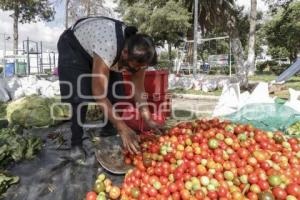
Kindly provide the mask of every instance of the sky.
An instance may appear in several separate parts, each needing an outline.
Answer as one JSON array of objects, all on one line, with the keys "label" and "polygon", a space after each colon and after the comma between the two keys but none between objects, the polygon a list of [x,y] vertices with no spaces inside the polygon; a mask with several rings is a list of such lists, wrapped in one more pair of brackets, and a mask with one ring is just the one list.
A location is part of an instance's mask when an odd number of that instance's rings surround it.
[{"label": "sky", "polygon": [[[24,24],[19,24],[19,48],[23,48],[21,46],[23,40],[27,39],[28,36],[30,40],[39,41],[43,41],[43,45],[45,50],[47,49],[52,50],[56,50],[56,44],[58,39],[60,35],[64,29],[64,0],[60,1],[55,1],[55,8],[56,12],[54,21],[50,22],[45,22],[41,21],[36,23]],[[12,49],[12,43],[13,23],[13,19],[9,15],[13,12],[5,12],[0,9],[0,49],[2,50],[4,47],[4,38],[3,33],[7,34],[11,37],[6,43],[7,49]],[[237,0],[237,5],[244,5],[246,10],[250,8],[250,0]],[[263,11],[267,11],[267,7],[262,0],[258,0],[258,9]],[[104,5],[109,8],[113,8],[116,6],[112,0],[106,0]]]}]

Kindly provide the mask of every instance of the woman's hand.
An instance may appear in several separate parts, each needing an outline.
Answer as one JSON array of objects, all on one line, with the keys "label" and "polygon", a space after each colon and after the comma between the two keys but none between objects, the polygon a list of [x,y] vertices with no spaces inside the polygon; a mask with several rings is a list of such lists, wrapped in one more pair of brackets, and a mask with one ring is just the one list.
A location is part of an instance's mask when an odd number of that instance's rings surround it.
[{"label": "woman's hand", "polygon": [[140,153],[139,138],[133,130],[127,126],[125,126],[118,130],[118,131],[121,137],[123,144],[124,148],[130,152],[132,154],[138,154]]},{"label": "woman's hand", "polygon": [[153,120],[151,119],[147,119],[149,120],[145,120],[146,124],[148,125],[150,129],[152,129],[155,133],[156,134],[162,135],[162,131],[161,131],[163,127],[163,126],[159,124]]}]

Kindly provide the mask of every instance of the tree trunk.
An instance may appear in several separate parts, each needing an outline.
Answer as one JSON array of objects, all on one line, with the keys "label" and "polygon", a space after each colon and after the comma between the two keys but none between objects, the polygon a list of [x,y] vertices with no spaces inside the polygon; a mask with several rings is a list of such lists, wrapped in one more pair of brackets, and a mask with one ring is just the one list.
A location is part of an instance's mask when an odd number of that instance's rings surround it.
[{"label": "tree trunk", "polygon": [[91,14],[91,0],[87,0],[87,5],[86,3],[87,7],[86,8],[87,12],[87,16],[88,18]]},{"label": "tree trunk", "polygon": [[69,6],[70,0],[65,0],[65,29],[68,29],[68,25],[69,15]]},{"label": "tree trunk", "polygon": [[168,50],[169,60],[171,63],[172,59],[172,47],[170,43],[168,43]]},{"label": "tree trunk", "polygon": [[233,29],[230,34],[231,44],[232,53],[234,57],[235,63],[235,68],[237,79],[240,81],[241,85],[247,85],[247,83],[246,72],[245,67],[244,50],[243,49],[242,44],[238,35],[238,33],[236,29]]},{"label": "tree trunk", "polygon": [[251,0],[251,4],[250,21],[249,39],[248,46],[248,57],[246,67],[247,72],[247,76],[250,75],[254,75],[255,71],[255,43],[256,27],[257,9],[257,0]]},{"label": "tree trunk", "polygon": [[14,20],[13,25],[13,39],[14,37],[13,48],[14,54],[17,55],[18,53],[18,30],[19,14],[19,8],[17,4],[14,9],[13,22]]}]

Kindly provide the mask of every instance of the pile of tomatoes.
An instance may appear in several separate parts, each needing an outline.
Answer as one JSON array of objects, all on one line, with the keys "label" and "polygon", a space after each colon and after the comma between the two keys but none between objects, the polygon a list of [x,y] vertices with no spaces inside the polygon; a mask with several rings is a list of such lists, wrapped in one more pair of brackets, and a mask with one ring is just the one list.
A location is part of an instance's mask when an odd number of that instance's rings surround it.
[{"label": "pile of tomatoes", "polygon": [[280,199],[295,200],[300,199],[300,140],[295,138],[285,138],[281,132],[268,132],[257,129],[250,125],[233,124],[227,121],[220,121],[216,119],[207,120],[203,119],[192,122],[184,122],[168,130],[165,135],[157,137],[144,137],[141,145],[142,149],[142,155],[134,155],[126,154],[126,163],[135,165],[134,169],[129,171],[125,177],[121,190],[121,199],[126,200],[136,199],[141,200],[145,199],[174,200],[180,199],[187,200],[201,199],[208,200],[227,200],[231,199],[236,200],[248,199],[253,200],[259,199],[264,200]]}]

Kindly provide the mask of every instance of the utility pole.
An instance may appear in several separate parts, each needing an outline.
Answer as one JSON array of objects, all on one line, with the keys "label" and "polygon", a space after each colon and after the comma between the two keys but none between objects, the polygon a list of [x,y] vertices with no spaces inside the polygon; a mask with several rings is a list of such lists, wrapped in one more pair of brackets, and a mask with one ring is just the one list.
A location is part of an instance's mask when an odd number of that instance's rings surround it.
[{"label": "utility pole", "polygon": [[6,55],[6,40],[7,42],[10,38],[10,36],[5,33],[1,33],[3,36],[4,47],[3,56],[4,58]]},{"label": "utility pole", "polygon": [[195,0],[194,11],[194,36],[193,53],[193,73],[194,77],[196,75],[197,65],[197,50],[198,34],[198,0]]}]

